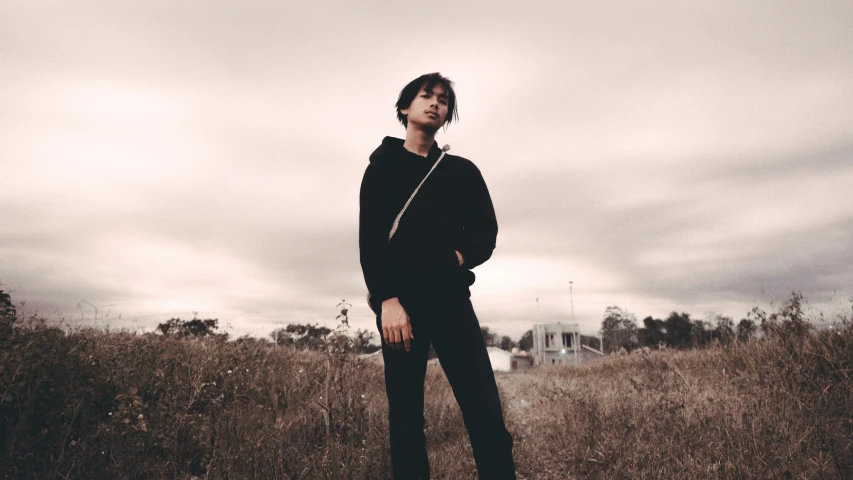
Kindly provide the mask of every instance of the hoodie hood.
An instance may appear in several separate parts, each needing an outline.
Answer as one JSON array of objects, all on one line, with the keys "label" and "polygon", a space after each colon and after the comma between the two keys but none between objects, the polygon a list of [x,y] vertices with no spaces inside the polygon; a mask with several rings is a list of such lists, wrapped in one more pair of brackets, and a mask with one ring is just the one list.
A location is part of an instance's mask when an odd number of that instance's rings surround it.
[{"label": "hoodie hood", "polygon": [[404,148],[404,139],[386,136],[370,156],[369,161],[373,163],[383,162],[406,155],[417,159],[426,160],[433,162],[440,156],[442,150],[435,141],[434,141],[429,153],[426,158],[411,152]]}]

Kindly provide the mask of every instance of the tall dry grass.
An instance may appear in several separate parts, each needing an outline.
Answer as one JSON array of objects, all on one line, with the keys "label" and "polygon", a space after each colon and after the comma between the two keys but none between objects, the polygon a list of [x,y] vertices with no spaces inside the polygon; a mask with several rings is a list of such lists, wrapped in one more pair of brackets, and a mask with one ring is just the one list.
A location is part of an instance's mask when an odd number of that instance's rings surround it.
[{"label": "tall dry grass", "polygon": [[[0,343],[0,477],[20,478],[327,478],[332,473],[324,415],[328,355],[321,352],[287,350],[253,342],[193,341],[150,335],[82,331],[67,335],[59,329],[19,328]],[[342,478],[386,478],[391,467],[386,451],[387,413],[382,366],[349,358],[339,364],[330,389],[329,415]],[[434,453],[468,441],[460,417],[441,372],[431,371],[424,387],[430,399],[426,407]]]},{"label": "tall dry grass", "polygon": [[797,478],[850,479],[853,463],[853,331],[848,328],[838,332],[820,332],[801,338],[791,336],[700,351],[659,351],[606,360],[580,368],[567,368],[515,378],[515,389],[532,400],[530,407],[510,411],[510,423],[516,426],[516,457],[530,478],[566,478],[562,473],[581,478],[668,478],[689,479],[712,478]]},{"label": "tall dry grass", "polygon": [[[0,337],[0,476],[7,478],[265,478],[333,478],[331,458],[337,458],[339,476],[349,479],[390,478],[387,438],[387,413],[382,366],[345,356],[335,363],[328,354],[275,348],[252,342],[188,341],[149,335],[20,327]],[[515,440],[515,457],[520,479],[611,478],[850,478],[853,461],[853,334],[849,324],[838,330],[774,338],[698,351],[658,351],[573,367],[548,368],[525,373],[498,374],[507,424]],[[473,459],[458,407],[440,367],[430,366],[425,384],[427,436],[434,478],[461,479],[476,478]],[[323,413],[327,405],[330,438]]]}]

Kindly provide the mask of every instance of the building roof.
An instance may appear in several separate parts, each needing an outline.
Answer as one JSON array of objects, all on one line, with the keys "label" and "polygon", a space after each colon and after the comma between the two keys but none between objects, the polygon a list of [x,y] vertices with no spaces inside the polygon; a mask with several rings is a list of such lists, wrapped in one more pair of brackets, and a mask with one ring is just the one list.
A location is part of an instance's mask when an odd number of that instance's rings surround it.
[{"label": "building roof", "polygon": [[487,346],[487,351],[492,352],[500,353],[502,354],[506,354],[506,355],[511,357],[512,353],[495,346]]},{"label": "building roof", "polygon": [[560,322],[555,322],[551,323],[538,323],[533,325],[533,329],[541,328],[548,332],[580,332],[580,326],[578,323]]},{"label": "building roof", "polygon": [[487,346],[487,351],[491,353],[493,352],[510,357],[530,357],[529,352],[523,355],[519,352],[520,353],[513,353],[505,350],[498,347],[492,346]]}]

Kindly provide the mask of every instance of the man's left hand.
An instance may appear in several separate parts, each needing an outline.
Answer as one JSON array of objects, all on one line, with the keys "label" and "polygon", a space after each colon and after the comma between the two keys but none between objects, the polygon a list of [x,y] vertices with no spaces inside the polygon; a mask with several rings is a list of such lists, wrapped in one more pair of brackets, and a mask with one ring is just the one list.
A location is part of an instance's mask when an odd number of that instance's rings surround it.
[{"label": "man's left hand", "polygon": [[458,263],[459,266],[462,266],[464,262],[464,259],[462,255],[459,251],[455,251],[456,255],[457,255]]}]

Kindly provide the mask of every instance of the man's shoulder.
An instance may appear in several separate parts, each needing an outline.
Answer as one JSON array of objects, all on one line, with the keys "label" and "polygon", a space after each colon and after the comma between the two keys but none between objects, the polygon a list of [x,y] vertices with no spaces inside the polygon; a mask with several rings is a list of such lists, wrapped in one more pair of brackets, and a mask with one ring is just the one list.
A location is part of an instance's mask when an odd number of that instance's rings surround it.
[{"label": "man's shoulder", "polygon": [[374,176],[378,175],[385,176],[392,170],[394,166],[394,162],[380,161],[376,161],[374,162],[369,162],[365,167],[364,174]]},{"label": "man's shoulder", "polygon": [[479,169],[474,162],[465,157],[457,155],[453,155],[448,153],[445,158],[450,161],[455,168],[463,172],[468,173],[479,173]]}]

